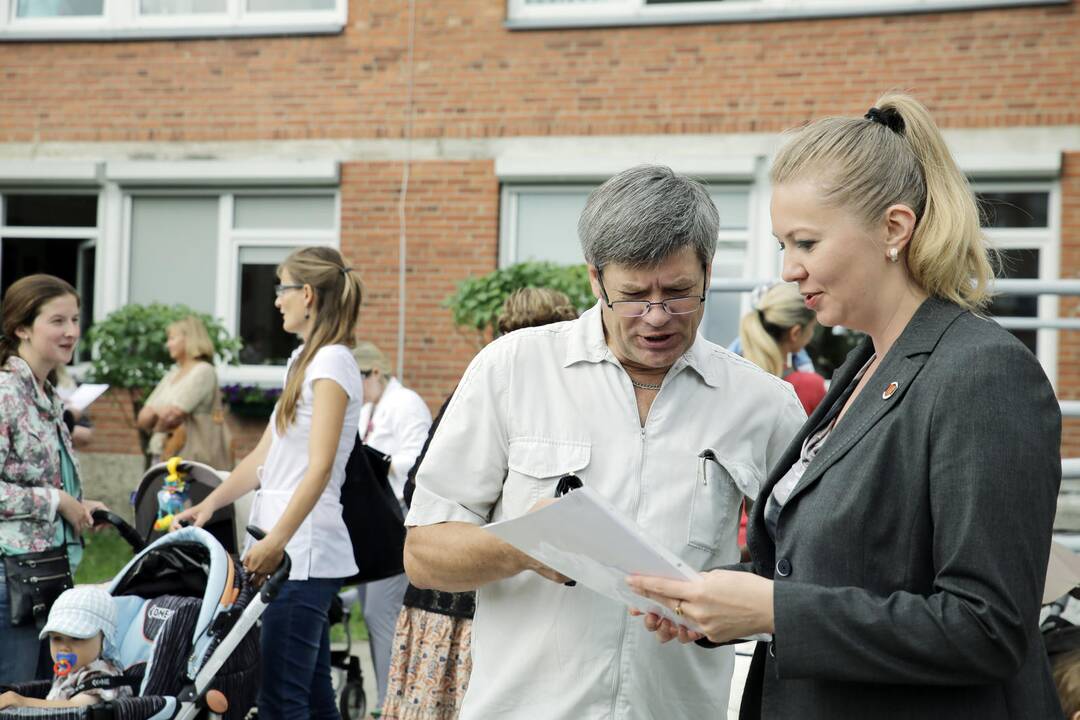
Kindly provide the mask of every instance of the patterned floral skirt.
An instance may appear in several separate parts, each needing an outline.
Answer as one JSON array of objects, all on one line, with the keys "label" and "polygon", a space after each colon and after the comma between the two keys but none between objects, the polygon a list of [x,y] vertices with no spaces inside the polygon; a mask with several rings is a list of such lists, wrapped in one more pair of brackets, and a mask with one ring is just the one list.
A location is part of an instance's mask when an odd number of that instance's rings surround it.
[{"label": "patterned floral skirt", "polygon": [[395,720],[452,720],[458,716],[471,671],[471,619],[437,613],[414,607],[404,607],[398,618],[394,640],[394,650],[389,671],[387,692],[381,718]]}]

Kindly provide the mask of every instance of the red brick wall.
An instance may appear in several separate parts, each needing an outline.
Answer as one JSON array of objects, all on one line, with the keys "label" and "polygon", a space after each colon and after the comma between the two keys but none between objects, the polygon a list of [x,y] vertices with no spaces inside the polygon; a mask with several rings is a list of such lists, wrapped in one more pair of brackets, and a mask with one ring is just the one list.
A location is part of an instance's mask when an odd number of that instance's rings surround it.
[{"label": "red brick wall", "polygon": [[[1080,278],[1080,151],[1065,154],[1063,158],[1063,169],[1061,181],[1061,277],[1066,278]],[[1059,331],[1058,394],[1061,399],[1080,400],[1080,331]],[[1063,457],[1080,457],[1080,418],[1064,420],[1062,451]],[[1061,298],[1059,313],[1061,317],[1080,317],[1080,297]]]},{"label": "red brick wall", "polygon": [[90,406],[89,413],[94,426],[91,445],[86,448],[85,452],[132,454],[137,455],[141,452],[139,444],[138,433],[135,427],[135,418],[130,392],[123,389],[112,388]]},{"label": "red brick wall", "polygon": [[[860,18],[558,31],[510,32],[503,27],[506,0],[444,0],[417,4],[415,55],[415,134],[420,137],[776,131],[825,113],[864,109],[883,88],[904,87],[923,97],[946,127],[1080,124],[1075,68],[1080,67],[1080,9],[1071,5]],[[407,4],[352,0],[346,31],[332,36],[120,42],[0,43],[0,142],[57,141],[168,141],[402,137],[406,96]]]},{"label": "red brick wall", "polygon": [[[454,330],[449,311],[440,305],[462,278],[492,271],[497,265],[499,188],[492,161],[451,162],[433,161],[412,163],[407,200],[406,335],[404,382],[421,394],[434,410],[452,390],[479,345],[473,333]],[[402,163],[346,163],[342,170],[342,251],[361,272],[365,287],[365,301],[358,336],[376,343],[397,365],[399,241],[398,201],[402,172]]]}]

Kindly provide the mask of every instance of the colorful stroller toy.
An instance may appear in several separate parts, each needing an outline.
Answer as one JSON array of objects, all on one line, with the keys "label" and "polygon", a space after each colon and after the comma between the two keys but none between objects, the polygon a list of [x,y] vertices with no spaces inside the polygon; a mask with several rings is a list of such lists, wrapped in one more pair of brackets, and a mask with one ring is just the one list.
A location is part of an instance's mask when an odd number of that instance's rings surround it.
[{"label": "colorful stroller toy", "polygon": [[[139,551],[111,582],[108,589],[116,601],[118,613],[117,647],[125,678],[136,688],[136,697],[126,697],[86,707],[57,709],[15,708],[0,710],[0,720],[190,720],[203,717],[242,720],[256,701],[260,662],[258,632],[251,632],[267,605],[274,599],[289,575],[291,565],[288,554],[268,581],[258,591],[249,583],[240,563],[227,554],[220,543],[204,529],[189,527],[164,536]],[[137,551],[142,544],[136,530],[112,513],[96,511],[95,522],[112,522]],[[11,687],[22,695],[43,698],[49,690],[50,681],[39,681]],[[247,531],[259,539],[265,534],[250,526]]]},{"label": "colorful stroller toy", "polygon": [[[135,529],[147,544],[168,532],[171,517],[167,523],[164,518],[170,514],[175,514],[185,507],[188,500],[194,505],[200,502],[222,483],[221,475],[208,465],[174,457],[165,462],[155,464],[146,471],[132,497],[135,520]],[[226,551],[235,555],[239,554],[241,542],[237,537],[236,512],[234,505],[230,505],[217,511],[204,528],[220,542]]]}]

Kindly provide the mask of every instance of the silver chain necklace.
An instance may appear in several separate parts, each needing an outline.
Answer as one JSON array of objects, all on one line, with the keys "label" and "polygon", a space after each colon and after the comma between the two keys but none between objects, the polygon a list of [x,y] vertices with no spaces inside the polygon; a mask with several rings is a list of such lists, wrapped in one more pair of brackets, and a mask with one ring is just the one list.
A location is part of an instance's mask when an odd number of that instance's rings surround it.
[{"label": "silver chain necklace", "polygon": [[642,383],[638,382],[631,377],[630,377],[632,385],[637,388],[647,390],[653,390],[657,391],[661,389],[662,383],[654,384]]}]

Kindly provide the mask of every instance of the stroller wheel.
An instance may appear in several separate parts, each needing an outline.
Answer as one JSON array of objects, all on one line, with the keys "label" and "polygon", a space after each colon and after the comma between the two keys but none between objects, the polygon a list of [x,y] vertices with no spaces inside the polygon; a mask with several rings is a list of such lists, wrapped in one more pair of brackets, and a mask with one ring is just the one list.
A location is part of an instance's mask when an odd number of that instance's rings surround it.
[{"label": "stroller wheel", "polygon": [[361,720],[366,714],[366,696],[362,684],[354,681],[350,681],[345,684],[340,694],[339,708],[343,720]]}]

